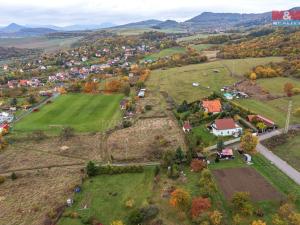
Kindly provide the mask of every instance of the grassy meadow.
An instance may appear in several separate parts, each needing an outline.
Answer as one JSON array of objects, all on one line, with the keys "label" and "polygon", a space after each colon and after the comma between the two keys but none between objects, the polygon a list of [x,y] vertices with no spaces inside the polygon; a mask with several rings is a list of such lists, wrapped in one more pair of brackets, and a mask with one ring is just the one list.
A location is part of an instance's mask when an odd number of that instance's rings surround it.
[{"label": "grassy meadow", "polygon": [[38,112],[33,112],[15,124],[14,129],[15,132],[31,132],[36,130],[40,130],[52,132],[56,132],[65,126],[69,126],[75,129],[75,131],[82,132],[92,132],[104,130],[115,125],[119,120],[121,116],[121,113],[119,109],[119,103],[122,99],[122,95],[99,95],[77,94],[66,94],[58,97],[53,103],[47,104],[41,108]]},{"label": "grassy meadow", "polygon": [[283,95],[284,93],[284,87],[285,83],[292,83],[296,88],[300,88],[300,80],[298,79],[293,78],[289,77],[277,77],[273,78],[269,78],[259,79],[256,81],[258,85],[259,85],[262,87],[271,94],[278,95]]},{"label": "grassy meadow", "polygon": [[[201,99],[209,95],[214,91],[218,91],[225,85],[230,85],[237,81],[254,66],[267,63],[273,61],[279,61],[283,59],[279,57],[268,57],[266,58],[253,58],[229,60],[222,60],[200,64],[191,65],[163,70],[163,69],[153,71],[147,83],[148,87],[153,90],[158,89],[167,92],[177,103],[181,103],[184,99],[190,102]],[[198,87],[193,87],[192,83],[197,82],[201,85]],[[213,71],[218,69],[218,73]]]},{"label": "grassy meadow", "polygon": [[174,54],[179,53],[183,53],[187,50],[185,48],[181,47],[175,47],[171,48],[168,48],[161,51],[160,52],[148,55],[143,59],[146,60],[156,60],[160,58],[162,58],[168,56],[172,56]]},{"label": "grassy meadow", "polygon": [[[67,212],[77,212],[82,217],[87,217],[94,216],[103,224],[107,225],[116,220],[126,221],[128,214],[134,209],[126,209],[125,202],[130,199],[134,199],[134,208],[145,206],[148,197],[150,197],[152,193],[152,185],[154,174],[153,167],[144,169],[144,173],[137,173],[110,175],[102,175],[94,177],[88,180],[83,184],[81,193],[75,195],[74,199],[75,203],[72,207],[67,209]],[[75,219],[63,217],[62,218],[57,225],[84,225],[80,219]],[[81,209],[87,204],[87,209]]]}]

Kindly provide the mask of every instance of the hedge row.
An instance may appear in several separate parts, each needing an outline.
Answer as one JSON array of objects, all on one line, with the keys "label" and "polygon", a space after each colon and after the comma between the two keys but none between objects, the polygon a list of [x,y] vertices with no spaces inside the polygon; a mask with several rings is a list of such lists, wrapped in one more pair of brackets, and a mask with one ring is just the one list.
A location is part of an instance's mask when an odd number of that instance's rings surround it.
[{"label": "hedge row", "polygon": [[144,170],[143,166],[98,166],[97,169],[97,175],[106,174],[112,175],[114,174],[131,173],[142,173]]}]

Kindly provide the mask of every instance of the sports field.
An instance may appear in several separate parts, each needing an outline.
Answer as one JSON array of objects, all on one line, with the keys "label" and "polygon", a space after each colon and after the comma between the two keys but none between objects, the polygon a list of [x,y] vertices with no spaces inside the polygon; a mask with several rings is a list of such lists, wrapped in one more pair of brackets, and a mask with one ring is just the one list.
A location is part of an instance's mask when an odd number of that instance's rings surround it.
[{"label": "sports field", "polygon": [[68,95],[59,96],[53,103],[47,104],[41,108],[38,112],[33,112],[15,124],[14,131],[19,132],[31,132],[37,130],[49,131],[54,133],[58,131],[63,127],[68,126],[73,128],[79,132],[92,132],[104,130],[117,124],[121,116],[121,113],[119,109],[119,103],[122,99],[122,95],[99,95],[77,94],[66,94]]},{"label": "sports field", "polygon": [[[201,99],[209,95],[214,91],[219,91],[221,87],[232,84],[237,81],[243,78],[244,74],[256,65],[265,64],[272,61],[279,61],[283,59],[279,57],[269,57],[265,58],[252,58],[244,59],[222,60],[206,63],[191,65],[163,70],[157,70],[153,71],[147,83],[148,87],[154,90],[166,91],[177,103],[181,103],[184,99],[190,102]],[[192,84],[194,82],[200,83],[198,87],[193,87]]]}]

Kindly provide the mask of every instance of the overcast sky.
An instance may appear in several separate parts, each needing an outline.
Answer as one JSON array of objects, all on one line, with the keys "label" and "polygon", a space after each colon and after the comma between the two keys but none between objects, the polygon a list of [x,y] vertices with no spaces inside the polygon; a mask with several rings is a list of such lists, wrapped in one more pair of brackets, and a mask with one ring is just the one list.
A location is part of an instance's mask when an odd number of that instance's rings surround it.
[{"label": "overcast sky", "polygon": [[219,12],[228,12],[255,13],[276,10],[285,10],[296,6],[300,6],[300,0],[0,0],[0,25],[6,25],[12,22],[24,25],[27,24],[34,24],[38,25],[45,24],[60,25],[60,26],[76,24],[97,24],[109,22],[116,24],[124,24],[130,22],[139,21],[147,19],[171,19],[179,21],[183,21],[199,14],[204,11]]}]

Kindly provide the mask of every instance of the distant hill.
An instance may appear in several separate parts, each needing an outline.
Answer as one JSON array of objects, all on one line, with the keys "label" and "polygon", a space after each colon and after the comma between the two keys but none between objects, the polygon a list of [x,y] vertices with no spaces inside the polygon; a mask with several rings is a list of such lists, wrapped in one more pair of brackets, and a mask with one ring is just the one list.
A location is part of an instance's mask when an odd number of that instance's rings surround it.
[{"label": "distant hill", "polygon": [[172,20],[167,20],[165,21],[160,23],[154,26],[152,26],[152,28],[157,29],[166,29],[177,28],[181,25],[176,21]]},{"label": "distant hill", "polygon": [[150,28],[159,24],[163,22],[164,21],[156,20],[152,19],[154,20],[148,20],[132,23],[130,23],[126,24],[113,27],[114,28]]},{"label": "distant hill", "polygon": [[17,23],[12,23],[6,27],[0,28],[0,37],[22,37],[39,36],[55,32],[57,32],[56,30],[48,28],[30,28],[16,24]]}]

